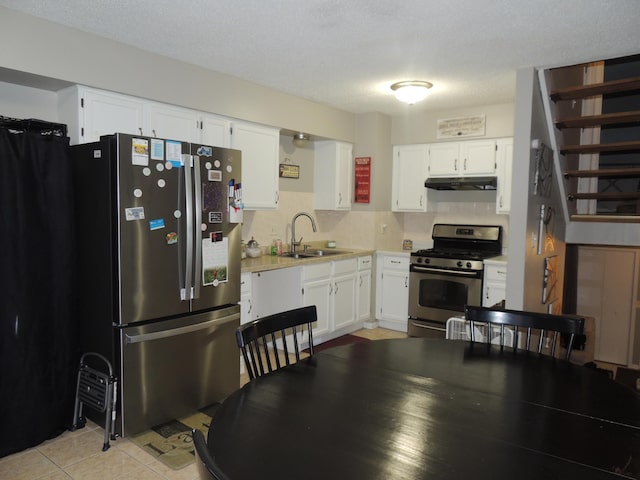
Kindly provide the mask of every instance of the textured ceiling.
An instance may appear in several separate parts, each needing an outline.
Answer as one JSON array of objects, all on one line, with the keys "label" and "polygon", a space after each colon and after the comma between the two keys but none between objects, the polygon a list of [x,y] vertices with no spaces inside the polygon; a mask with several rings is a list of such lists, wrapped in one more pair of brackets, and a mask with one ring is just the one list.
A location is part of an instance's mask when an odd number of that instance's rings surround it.
[{"label": "textured ceiling", "polygon": [[[509,102],[514,101],[516,70],[523,67],[561,66],[640,53],[640,0],[405,0],[401,1],[361,0],[188,0],[0,0],[0,5],[167,56],[355,113],[380,112],[398,116],[409,109],[429,110]],[[398,80],[425,79],[435,84],[426,101],[412,106],[401,105],[392,95],[388,86]]]}]

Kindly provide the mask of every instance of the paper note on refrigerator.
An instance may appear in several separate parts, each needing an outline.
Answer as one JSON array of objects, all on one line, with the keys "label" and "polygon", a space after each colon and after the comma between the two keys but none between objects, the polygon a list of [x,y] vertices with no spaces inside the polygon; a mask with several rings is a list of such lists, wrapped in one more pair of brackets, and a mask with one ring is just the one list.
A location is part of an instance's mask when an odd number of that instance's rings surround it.
[{"label": "paper note on refrigerator", "polygon": [[213,236],[210,238],[202,238],[202,258],[203,286],[211,285],[216,286],[220,283],[228,281],[229,247],[228,238],[224,237],[219,241],[212,241],[212,238],[219,238],[219,236]]}]

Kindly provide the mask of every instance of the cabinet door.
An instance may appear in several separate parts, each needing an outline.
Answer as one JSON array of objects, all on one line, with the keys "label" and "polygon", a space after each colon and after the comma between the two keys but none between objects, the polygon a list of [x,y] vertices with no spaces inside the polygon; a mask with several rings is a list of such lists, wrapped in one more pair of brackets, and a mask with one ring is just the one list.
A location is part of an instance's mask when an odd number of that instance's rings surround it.
[{"label": "cabinet door", "polygon": [[408,316],[408,272],[386,270],[382,272],[381,303],[380,319],[387,320],[401,324],[406,331]]},{"label": "cabinet door", "polygon": [[406,145],[394,147],[393,167],[392,200],[392,211],[426,211],[426,188],[424,185],[427,175],[428,157],[426,145]]},{"label": "cabinet door", "polygon": [[305,282],[303,288],[303,306],[315,305],[317,312],[317,321],[313,329],[314,338],[316,339],[314,343],[321,339],[321,336],[329,333],[332,329],[330,323],[331,301],[331,294],[333,289],[333,285],[330,276],[326,278]]},{"label": "cabinet door", "polygon": [[319,210],[349,210],[351,206],[353,175],[352,153],[353,147],[350,143],[331,141],[316,141],[314,145],[314,207]]},{"label": "cabinet door", "polygon": [[485,261],[485,265],[483,281],[483,294],[482,305],[486,307],[490,307],[506,299],[506,291],[507,271],[506,262],[496,262],[489,260],[491,261]]},{"label": "cabinet door", "polygon": [[301,270],[299,266],[262,272],[252,274],[252,287],[253,309],[255,313],[255,318],[261,318],[265,316],[301,307],[302,305]]},{"label": "cabinet door", "polygon": [[273,210],[277,209],[278,195],[279,130],[272,128],[241,122],[232,122],[231,147],[242,151],[242,178],[243,202],[246,210]]},{"label": "cabinet door", "polygon": [[505,300],[506,294],[506,286],[504,283],[492,281],[489,281],[484,284],[484,293],[483,297],[482,306],[487,307],[491,307]]},{"label": "cabinet door", "polygon": [[356,319],[356,277],[355,272],[352,274],[334,277],[333,281],[334,287],[333,296],[334,318],[334,329],[339,329],[355,323]]},{"label": "cabinet door", "polygon": [[148,105],[148,126],[146,129],[148,135],[160,138],[165,138],[194,143],[199,143],[201,136],[201,132],[199,128],[200,117],[198,112],[191,110],[164,104],[153,102]]},{"label": "cabinet door", "polygon": [[116,133],[141,134],[147,134],[151,132],[143,132],[143,120],[144,102],[133,97],[86,89],[79,89],[82,121],[81,122],[82,127],[79,143],[85,143],[98,141],[101,135],[107,135]]},{"label": "cabinet door", "polygon": [[231,146],[230,136],[231,124],[230,120],[225,118],[212,115],[204,115],[201,120],[202,124],[202,144],[227,148]]},{"label": "cabinet door", "polygon": [[428,168],[429,176],[439,177],[456,176],[460,173],[459,151],[459,147],[458,143],[439,143],[428,145]]},{"label": "cabinet door", "polygon": [[353,176],[352,145],[344,142],[338,142],[337,147],[336,182],[337,188],[336,209],[342,209],[347,210],[351,209],[353,185]]},{"label": "cabinet door", "polygon": [[496,144],[495,140],[479,140],[477,141],[470,141],[460,142],[460,171],[461,175],[469,176],[480,175],[495,175],[496,171]]},{"label": "cabinet door", "polygon": [[594,356],[595,360],[622,365],[632,364],[631,346],[632,321],[635,311],[635,293],[637,289],[634,276],[638,260],[636,250],[593,247],[579,247],[578,273],[577,314],[595,317],[596,339]]},{"label": "cabinet door", "polygon": [[511,208],[512,162],[513,164],[513,138],[499,139],[497,143],[496,159],[497,163],[497,180],[496,203],[496,213],[501,214],[506,214],[510,212]]},{"label": "cabinet door", "polygon": [[248,323],[254,319],[253,315],[252,306],[252,298],[251,273],[241,273],[241,282],[240,311],[241,316],[240,323],[243,324]]},{"label": "cabinet door", "polygon": [[365,322],[370,320],[371,301],[372,274],[371,270],[367,270],[358,272],[357,299],[357,309],[356,316],[358,321]]}]

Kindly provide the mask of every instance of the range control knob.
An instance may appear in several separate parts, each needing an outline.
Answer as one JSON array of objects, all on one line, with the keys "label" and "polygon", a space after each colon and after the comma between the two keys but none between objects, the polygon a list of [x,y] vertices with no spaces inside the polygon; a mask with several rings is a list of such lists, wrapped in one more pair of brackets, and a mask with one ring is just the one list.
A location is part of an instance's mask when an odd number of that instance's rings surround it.
[{"label": "range control knob", "polygon": [[425,264],[429,264],[431,261],[431,259],[429,258],[427,258],[424,260]]},{"label": "range control knob", "polygon": [[423,260],[422,257],[418,257],[417,259],[417,263],[422,263]]},{"label": "range control knob", "polygon": [[459,261],[456,263],[457,267],[462,268],[463,264],[463,262],[461,261]]},{"label": "range control knob", "polygon": [[466,265],[466,267],[470,269],[472,266],[471,262],[467,262]]}]

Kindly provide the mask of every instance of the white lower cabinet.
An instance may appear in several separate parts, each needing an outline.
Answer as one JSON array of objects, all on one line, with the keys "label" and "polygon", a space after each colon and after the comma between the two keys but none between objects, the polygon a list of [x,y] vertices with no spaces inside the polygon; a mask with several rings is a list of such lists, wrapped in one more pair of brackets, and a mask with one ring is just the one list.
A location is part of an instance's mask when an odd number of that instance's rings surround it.
[{"label": "white lower cabinet", "polygon": [[357,259],[353,258],[351,259],[341,260],[332,262],[333,266],[333,329],[337,331],[354,325],[356,321],[356,285]]},{"label": "white lower cabinet", "polygon": [[406,332],[408,324],[409,266],[410,261],[409,255],[382,253],[378,253],[376,262],[377,266],[376,307],[376,316],[380,327]]},{"label": "white lower cabinet", "polygon": [[[369,303],[370,291],[365,291],[365,285],[370,285],[370,281],[363,280],[362,285],[359,284],[358,259],[352,258],[303,266],[302,280],[303,305],[316,305],[318,317],[318,322],[313,331],[316,344],[355,330],[362,326],[358,312],[359,305]],[[366,270],[361,273],[366,277]],[[369,306],[365,306],[368,314]]]},{"label": "white lower cabinet", "polygon": [[330,323],[331,311],[331,294],[333,290],[333,285],[331,273],[331,262],[303,266],[303,285],[302,290],[303,306],[315,305],[316,307],[318,320],[313,329],[315,344],[320,339],[329,334],[331,329]]},{"label": "white lower cabinet", "polygon": [[252,306],[252,275],[249,273],[241,273],[241,280],[240,303],[240,313],[241,317],[240,322],[242,324],[248,323],[254,320],[255,318]]},{"label": "white lower cabinet", "polygon": [[483,290],[482,306],[489,307],[493,306],[505,300],[506,296],[507,262],[499,260],[484,260],[484,267]]},{"label": "white lower cabinet", "polygon": [[368,322],[371,318],[371,299],[372,277],[372,256],[366,256],[358,257],[357,287],[357,301],[356,318],[358,322]]},{"label": "white lower cabinet", "polygon": [[301,267],[291,267],[261,272],[253,273],[251,278],[253,303],[252,307],[256,319],[273,314],[301,307],[302,305],[302,298],[300,286],[301,271]]}]

